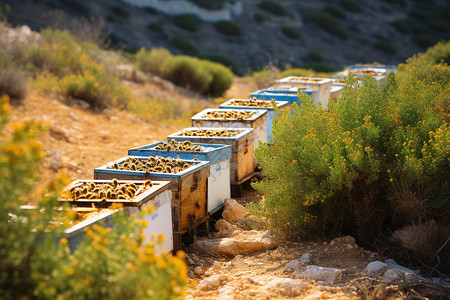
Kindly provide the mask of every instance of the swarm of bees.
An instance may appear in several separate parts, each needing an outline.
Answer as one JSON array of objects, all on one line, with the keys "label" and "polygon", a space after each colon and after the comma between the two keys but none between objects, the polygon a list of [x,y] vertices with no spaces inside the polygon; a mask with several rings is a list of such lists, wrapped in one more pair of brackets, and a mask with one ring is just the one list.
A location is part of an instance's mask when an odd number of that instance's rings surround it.
[{"label": "swarm of bees", "polygon": [[127,170],[140,171],[148,173],[150,172],[167,173],[178,173],[188,168],[193,165],[180,160],[171,158],[156,157],[150,156],[147,160],[134,157],[127,157],[124,161],[120,163],[114,162],[107,166],[108,169]]},{"label": "swarm of bees", "polygon": [[271,101],[258,99],[256,97],[252,97],[254,98],[243,100],[235,100],[231,102],[230,103],[231,106],[240,106],[259,107],[272,107],[272,105]]},{"label": "swarm of bees", "polygon": [[247,119],[249,118],[255,114],[255,112],[248,112],[236,110],[237,111],[210,111],[203,115],[202,117],[206,118],[223,119],[233,119],[242,120]]},{"label": "swarm of bees", "polygon": [[153,186],[151,180],[147,180],[142,184],[136,184],[131,182],[123,183],[119,183],[117,179],[113,179],[112,182],[106,183],[80,182],[71,188],[69,191],[68,197],[73,199],[76,201],[79,199],[85,199],[106,201],[108,199],[118,199],[131,200],[138,195],[143,192],[147,189]]},{"label": "swarm of bees", "polygon": [[197,129],[195,130],[183,130],[180,134],[180,136],[192,136],[213,137],[219,137],[217,136],[224,137],[233,137],[237,135],[242,132],[241,130],[237,130],[229,131],[225,129],[207,129],[209,130],[203,129]]},{"label": "swarm of bees", "polygon": [[177,142],[173,139],[168,143],[163,143],[155,147],[156,150],[171,151],[202,151],[202,147],[199,145],[194,145],[190,142],[189,141]]}]

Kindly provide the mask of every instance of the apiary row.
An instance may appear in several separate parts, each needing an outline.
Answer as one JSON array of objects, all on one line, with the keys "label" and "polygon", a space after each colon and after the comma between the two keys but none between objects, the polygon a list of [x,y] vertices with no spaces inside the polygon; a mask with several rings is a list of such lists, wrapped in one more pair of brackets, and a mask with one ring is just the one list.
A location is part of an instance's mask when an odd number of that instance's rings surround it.
[{"label": "apiary row", "polygon": [[[192,117],[192,126],[169,135],[167,140],[129,149],[127,155],[94,169],[94,179],[75,181],[64,189],[60,201],[69,202],[79,210],[87,211],[96,207],[97,214],[92,218],[75,225],[66,232],[70,244],[74,248],[83,235],[83,228],[103,220],[108,220],[115,211],[107,210],[112,203],[121,203],[126,212],[133,215],[150,205],[156,209],[145,218],[148,223],[145,233],[148,240],[151,234],[164,234],[166,238],[162,246],[165,251],[177,250],[181,248],[183,235],[192,232],[207,221],[209,217],[223,207],[224,201],[232,196],[233,187],[241,187],[243,183],[253,176],[258,165],[254,152],[261,142],[272,142],[272,122],[276,117],[273,105],[282,110],[291,110],[291,104],[298,101],[297,89],[313,97],[315,103],[320,102],[326,109],[329,96],[337,101],[343,84],[340,79],[334,79],[290,76],[278,81],[277,85],[252,93],[249,99],[232,99],[221,104],[219,108],[204,110]],[[349,71],[364,75],[383,74],[384,79],[389,70],[378,68],[370,69],[355,67]]]}]

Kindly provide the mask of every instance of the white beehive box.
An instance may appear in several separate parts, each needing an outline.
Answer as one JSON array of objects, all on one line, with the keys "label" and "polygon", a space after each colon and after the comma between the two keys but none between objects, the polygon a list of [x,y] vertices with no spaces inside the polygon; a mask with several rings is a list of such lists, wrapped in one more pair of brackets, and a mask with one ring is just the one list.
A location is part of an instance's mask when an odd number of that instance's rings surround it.
[{"label": "white beehive box", "polygon": [[330,97],[331,85],[333,80],[328,78],[308,77],[293,76],[289,76],[284,78],[276,81],[281,84],[285,84],[297,86],[301,88],[305,88],[314,90],[318,90],[316,97],[313,97],[314,101],[317,104],[319,101],[321,103],[322,107],[327,108],[328,104],[328,98]]},{"label": "white beehive box", "polygon": [[[224,109],[205,109],[192,117],[192,126],[197,127],[229,128],[252,128],[254,132],[254,150],[258,147],[260,141],[267,142],[267,110],[262,110],[258,111],[250,110]],[[254,114],[250,117],[245,119],[223,118],[210,118],[206,117],[206,114],[216,112],[220,113],[231,112],[244,112]]]}]

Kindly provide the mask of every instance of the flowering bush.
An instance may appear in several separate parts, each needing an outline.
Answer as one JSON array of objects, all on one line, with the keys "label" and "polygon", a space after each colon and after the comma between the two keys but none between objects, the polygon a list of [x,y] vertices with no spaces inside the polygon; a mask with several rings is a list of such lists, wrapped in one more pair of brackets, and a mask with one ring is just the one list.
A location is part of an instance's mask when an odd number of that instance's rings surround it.
[{"label": "flowering bush", "polygon": [[[46,128],[35,122],[13,124],[13,134],[8,140],[3,134],[0,140],[0,228],[0,299],[167,299],[182,298],[183,289],[187,282],[187,269],[181,251],[175,256],[168,253],[157,254],[154,249],[164,240],[162,236],[153,238],[153,243],[144,244],[142,230],[147,224],[139,219],[149,212],[144,210],[137,220],[129,217],[121,211],[115,214],[113,229],[95,225],[86,231],[87,236],[81,245],[71,254],[66,238],[61,238],[70,221],[73,217],[71,211],[66,208],[59,210],[54,209],[57,204],[58,190],[69,182],[64,176],[51,183],[42,191],[33,192],[39,177],[39,165],[45,154],[36,139]],[[9,105],[7,97],[1,97],[0,102],[0,132],[7,125]],[[19,207],[29,201],[35,202],[38,206],[38,210],[24,210]]]},{"label": "flowering bush", "polygon": [[[435,65],[417,70],[413,64],[400,70],[398,86],[392,77],[385,86],[379,87],[373,78],[366,77],[362,86],[358,85],[354,77],[348,78],[338,102],[329,104],[329,110],[323,110],[320,105],[316,106],[306,94],[298,93],[303,108],[293,105],[294,115],[278,112],[273,125],[274,142],[261,145],[256,151],[256,156],[266,176],[262,182],[254,184],[255,188],[264,194],[264,202],[252,208],[269,217],[273,225],[287,229],[301,230],[323,234],[353,233],[364,245],[373,244],[381,234],[407,224],[416,224],[431,219],[444,223],[448,222],[450,211],[448,180],[450,176],[450,139],[448,101],[450,94],[450,67],[446,65]],[[430,253],[436,252],[441,244]]]}]

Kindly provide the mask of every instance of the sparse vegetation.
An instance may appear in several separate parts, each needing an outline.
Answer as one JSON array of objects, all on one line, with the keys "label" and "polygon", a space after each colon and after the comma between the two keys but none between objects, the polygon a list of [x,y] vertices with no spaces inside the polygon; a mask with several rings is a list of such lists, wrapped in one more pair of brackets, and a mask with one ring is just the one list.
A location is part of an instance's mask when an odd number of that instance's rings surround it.
[{"label": "sparse vegetation", "polygon": [[324,11],[332,15],[337,18],[342,19],[346,19],[346,14],[344,10],[339,6],[335,4],[331,3],[327,3],[323,9],[323,11]]},{"label": "sparse vegetation", "polygon": [[255,21],[260,22],[258,23],[263,23],[265,21],[265,17],[261,14],[259,13],[255,13],[253,17]]},{"label": "sparse vegetation", "polygon": [[156,22],[152,22],[148,24],[147,28],[153,31],[159,32],[163,32],[163,27],[160,23]]},{"label": "sparse vegetation", "polygon": [[223,8],[226,1],[224,0],[188,0],[203,8],[212,10],[216,10],[221,9]]},{"label": "sparse vegetation", "polygon": [[310,51],[307,56],[308,60],[315,62],[323,62],[323,57],[320,52],[314,51]]},{"label": "sparse vegetation", "polygon": [[287,37],[293,39],[300,39],[301,36],[299,32],[295,29],[291,27],[287,26],[281,26],[280,28],[283,34]]},{"label": "sparse vegetation", "polygon": [[361,6],[357,0],[339,0],[339,4],[348,11],[353,12],[361,12],[362,10]]},{"label": "sparse vegetation", "polygon": [[174,17],[175,24],[179,27],[186,30],[193,32],[195,32],[198,30],[198,26],[197,21],[194,15],[190,14],[182,14]]},{"label": "sparse vegetation", "polygon": [[193,56],[197,56],[199,52],[198,47],[186,37],[180,34],[176,33],[170,38],[169,43],[175,47],[181,50],[186,54]]},{"label": "sparse vegetation", "polygon": [[321,11],[317,11],[310,14],[314,22],[321,28],[336,36],[341,39],[346,39],[348,38],[348,34],[346,30],[340,26],[339,22],[333,16],[326,12]]},{"label": "sparse vegetation", "polygon": [[172,56],[172,55],[167,49],[163,48],[153,48],[149,51],[142,47],[135,55],[135,60],[139,69],[146,73],[152,73],[158,75],[162,74],[162,67],[166,59]]},{"label": "sparse vegetation", "polygon": [[385,40],[379,40],[375,42],[373,46],[374,48],[384,52],[384,53],[389,54],[394,54],[396,53],[396,49],[394,45],[393,45],[389,42]]},{"label": "sparse vegetation", "polygon": [[270,0],[264,0],[259,3],[259,7],[264,10],[277,16],[284,16],[287,14],[286,10],[283,5],[276,1]]},{"label": "sparse vegetation", "polygon": [[223,34],[233,36],[238,36],[242,34],[242,31],[238,24],[235,23],[231,21],[223,20],[215,23],[215,26],[216,30]]},{"label": "sparse vegetation", "polygon": [[122,6],[116,5],[111,8],[111,11],[117,16],[123,18],[129,18],[130,14],[128,10]]},{"label": "sparse vegetation", "polygon": [[412,40],[418,45],[422,47],[429,47],[437,43],[440,40],[435,36],[430,34],[424,33],[420,33],[412,36]]},{"label": "sparse vegetation", "polygon": [[27,74],[23,71],[15,67],[9,66],[5,67],[0,64],[0,95],[8,95],[11,100],[19,101],[24,99],[26,95],[28,87],[28,78]]},{"label": "sparse vegetation", "polygon": [[225,66],[229,67],[234,74],[240,76],[242,75],[242,72],[238,63],[237,63],[233,60],[227,56],[219,54],[210,54],[206,55],[201,55],[200,58],[205,59],[222,64]]}]

